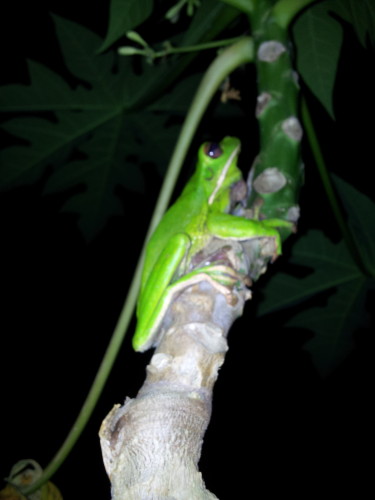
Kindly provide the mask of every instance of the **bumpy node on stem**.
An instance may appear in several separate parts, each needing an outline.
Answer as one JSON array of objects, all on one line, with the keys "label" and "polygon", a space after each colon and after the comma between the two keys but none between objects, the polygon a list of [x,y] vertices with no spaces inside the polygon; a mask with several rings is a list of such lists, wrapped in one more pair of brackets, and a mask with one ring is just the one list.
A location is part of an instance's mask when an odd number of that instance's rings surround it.
[{"label": "bumpy node on stem", "polygon": [[259,47],[257,52],[257,56],[260,61],[267,62],[271,63],[276,61],[286,50],[285,46],[281,43],[277,41],[267,41],[262,43],[261,43]]},{"label": "bumpy node on stem", "polygon": [[303,133],[303,131],[299,121],[297,117],[293,116],[290,117],[283,121],[282,125],[282,129],[287,136],[296,141],[301,141]]},{"label": "bumpy node on stem", "polygon": [[257,176],[253,183],[254,188],[258,193],[263,194],[274,193],[282,189],[286,184],[287,180],[283,173],[276,167],[270,167],[265,169],[262,173]]}]

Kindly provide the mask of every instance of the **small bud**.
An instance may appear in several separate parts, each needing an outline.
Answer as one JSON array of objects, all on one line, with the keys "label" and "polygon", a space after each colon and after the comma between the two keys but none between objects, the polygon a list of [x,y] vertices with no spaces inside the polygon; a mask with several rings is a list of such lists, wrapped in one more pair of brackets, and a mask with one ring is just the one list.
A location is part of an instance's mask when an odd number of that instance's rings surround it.
[{"label": "small bud", "polygon": [[121,55],[129,55],[144,54],[144,49],[139,49],[129,46],[123,46],[125,47],[120,47],[118,50],[118,54]]},{"label": "small bud", "polygon": [[148,44],[137,32],[133,31],[128,31],[126,34],[127,38],[141,45],[146,48],[148,47]]}]

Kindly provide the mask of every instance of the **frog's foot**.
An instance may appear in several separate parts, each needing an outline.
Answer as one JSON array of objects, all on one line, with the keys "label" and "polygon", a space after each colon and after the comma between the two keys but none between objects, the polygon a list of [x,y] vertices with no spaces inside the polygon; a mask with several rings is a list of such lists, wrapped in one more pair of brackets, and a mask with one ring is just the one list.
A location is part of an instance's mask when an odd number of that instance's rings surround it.
[{"label": "frog's foot", "polygon": [[233,288],[244,291],[245,293],[245,300],[251,299],[251,292],[247,287],[251,282],[250,278],[242,273],[237,272],[236,270],[229,266],[223,265],[209,265],[198,269],[182,277],[167,288],[167,294],[171,293],[173,296],[172,300],[186,288],[200,283],[203,281],[210,283],[218,292],[225,296],[228,304],[233,304]]},{"label": "frog's foot", "polygon": [[262,221],[263,225],[267,227],[270,232],[270,236],[274,241],[274,246],[275,248],[273,254],[272,252],[271,260],[272,264],[282,253],[282,243],[281,236],[279,230],[281,228],[285,228],[289,230],[294,233],[297,231],[295,223],[281,219],[266,219]]},{"label": "frog's foot", "polygon": [[211,286],[224,296],[228,304],[234,306],[238,300],[233,293],[233,288],[244,291],[245,300],[251,299],[251,292],[247,287],[249,284],[249,278],[239,273],[229,266],[221,265],[210,265],[194,271],[185,275],[167,287],[164,294],[146,324],[142,323],[141,317],[136,328],[142,331],[142,338],[147,338],[147,341],[141,345],[134,343],[134,336],[133,341],[133,345],[136,350],[142,352],[159,344],[163,332],[161,326],[169,307],[177,298],[181,293],[189,287],[199,284],[205,281],[211,284]]},{"label": "frog's foot", "polygon": [[[218,292],[225,296],[226,300],[229,305],[234,305],[236,301],[233,295],[233,287],[241,288],[245,295],[245,300],[251,299],[251,292],[247,287],[251,284],[251,280],[246,276],[241,275],[229,267],[223,266],[217,266],[208,273],[202,272],[193,277],[196,284],[204,281],[209,282]],[[239,287],[239,286],[239,282],[243,285]]]}]

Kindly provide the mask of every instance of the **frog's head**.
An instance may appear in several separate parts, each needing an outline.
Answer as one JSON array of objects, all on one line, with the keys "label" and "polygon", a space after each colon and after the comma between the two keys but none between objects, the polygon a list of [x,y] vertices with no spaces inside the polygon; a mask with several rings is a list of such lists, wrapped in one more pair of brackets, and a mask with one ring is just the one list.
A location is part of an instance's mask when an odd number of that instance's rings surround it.
[{"label": "frog's head", "polygon": [[238,138],[227,136],[219,143],[213,143],[207,142],[202,145],[199,150],[197,171],[200,181],[204,187],[208,197],[209,203],[212,203],[215,198],[220,191],[228,189],[241,178],[241,173],[237,166],[237,161],[240,150],[240,142]]}]

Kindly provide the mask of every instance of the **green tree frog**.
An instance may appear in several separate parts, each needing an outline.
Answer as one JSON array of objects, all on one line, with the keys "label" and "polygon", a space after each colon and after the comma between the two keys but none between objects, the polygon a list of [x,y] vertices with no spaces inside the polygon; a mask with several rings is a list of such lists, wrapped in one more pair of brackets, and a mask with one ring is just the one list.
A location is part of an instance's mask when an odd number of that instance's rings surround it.
[{"label": "green tree frog", "polygon": [[207,280],[222,291],[239,281],[239,273],[224,266],[218,256],[202,261],[198,257],[213,238],[242,241],[257,238],[273,238],[275,242],[275,257],[281,253],[281,240],[277,227],[285,227],[292,228],[293,224],[281,219],[254,220],[231,214],[235,205],[246,197],[246,185],[242,178],[242,173],[236,165],[240,149],[240,140],[234,137],[226,137],[219,143],[204,143],[199,149],[197,166],[194,174],[186,185],[181,195],[165,214],[149,241],[147,245],[140,292],[137,305],[137,315],[138,321],[133,340],[133,347],[138,351],[143,351],[157,344],[159,340],[161,323],[169,306],[177,294],[190,285]]}]

